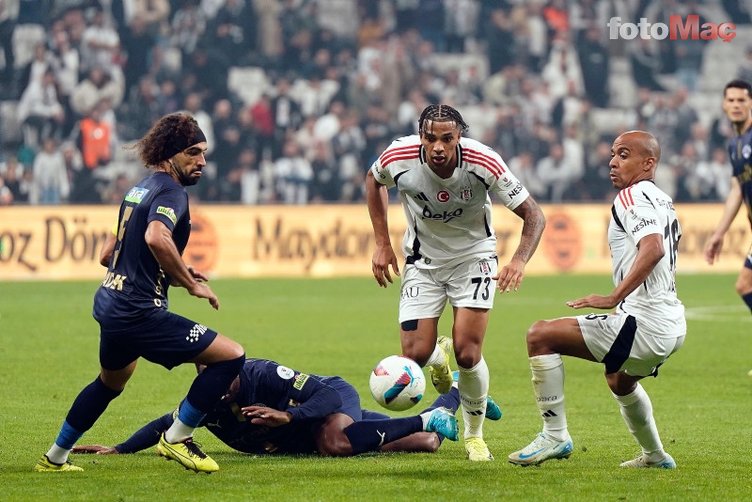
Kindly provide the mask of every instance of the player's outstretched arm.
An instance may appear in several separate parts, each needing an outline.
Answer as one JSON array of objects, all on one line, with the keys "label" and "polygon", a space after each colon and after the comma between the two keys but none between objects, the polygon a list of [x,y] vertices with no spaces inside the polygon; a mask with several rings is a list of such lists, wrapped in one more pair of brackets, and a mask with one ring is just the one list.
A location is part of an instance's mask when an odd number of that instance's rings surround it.
[{"label": "player's outstretched arm", "polygon": [[585,308],[612,309],[645,281],[653,269],[664,255],[663,238],[662,234],[650,234],[642,238],[638,243],[638,252],[632,267],[624,278],[609,295],[590,295],[579,299],[568,301],[567,305],[576,309]]},{"label": "player's outstretched arm", "polygon": [[145,235],[146,242],[158,262],[164,271],[171,279],[174,284],[184,287],[193,296],[207,299],[214,309],[219,309],[219,302],[217,297],[208,285],[196,279],[194,275],[183,261],[172,238],[172,234],[169,228],[159,220],[155,220],[149,223]]}]

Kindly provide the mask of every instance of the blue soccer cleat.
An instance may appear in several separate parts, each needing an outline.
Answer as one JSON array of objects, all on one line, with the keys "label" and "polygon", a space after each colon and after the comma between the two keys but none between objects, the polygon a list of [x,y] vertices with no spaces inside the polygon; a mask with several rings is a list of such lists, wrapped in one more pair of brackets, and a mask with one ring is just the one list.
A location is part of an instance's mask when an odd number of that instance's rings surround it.
[{"label": "blue soccer cleat", "polygon": [[458,441],[459,430],[457,420],[453,413],[449,409],[442,407],[433,409],[429,413],[428,420],[424,430],[430,432],[434,432],[452,441]]}]

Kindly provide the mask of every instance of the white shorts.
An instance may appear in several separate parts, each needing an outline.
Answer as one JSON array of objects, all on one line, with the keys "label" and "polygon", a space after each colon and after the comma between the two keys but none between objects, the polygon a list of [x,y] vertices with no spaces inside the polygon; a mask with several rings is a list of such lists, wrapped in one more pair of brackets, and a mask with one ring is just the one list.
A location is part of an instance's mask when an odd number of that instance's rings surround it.
[{"label": "white shorts", "polygon": [[399,313],[399,322],[440,317],[448,301],[454,307],[467,307],[483,309],[492,309],[496,290],[496,281],[491,278],[497,274],[497,257],[477,257],[451,266],[434,269],[420,269],[410,264],[406,265],[403,272],[401,285]]},{"label": "white shorts", "polygon": [[589,314],[576,317],[586,344],[592,355],[606,366],[606,373],[610,374],[621,370],[632,376],[657,376],[657,369],[672,354],[682,346],[685,336],[683,331],[676,337],[657,336],[641,325],[635,317],[622,313],[612,314]]}]

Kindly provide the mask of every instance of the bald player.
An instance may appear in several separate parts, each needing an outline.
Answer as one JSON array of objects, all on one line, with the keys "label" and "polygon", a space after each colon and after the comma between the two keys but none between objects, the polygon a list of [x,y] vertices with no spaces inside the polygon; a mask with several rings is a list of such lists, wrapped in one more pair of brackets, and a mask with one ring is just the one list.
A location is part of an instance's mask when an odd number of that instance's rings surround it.
[{"label": "bald player", "polygon": [[591,308],[612,310],[606,314],[591,314],[535,322],[528,331],[526,339],[536,403],[543,418],[543,429],[529,445],[509,455],[509,462],[522,466],[539,464],[549,459],[568,458],[573,451],[573,443],[568,430],[564,405],[564,371],[561,355],[567,355],[604,364],[606,381],[618,404],[628,429],[643,450],[638,457],[620,464],[624,468],[676,468],[676,462],[663,448],[653,416],[651,401],[639,381],[646,376],[656,376],[659,367],[682,346],[686,332],[684,309],[676,294],[675,275],[678,246],[682,231],[671,198],[653,183],[661,149],[652,133],[641,131],[629,131],[617,137],[611,148],[610,178],[618,193],[611,208],[608,238],[612,259],[614,289],[606,295],[594,294],[566,302],[573,309]]}]

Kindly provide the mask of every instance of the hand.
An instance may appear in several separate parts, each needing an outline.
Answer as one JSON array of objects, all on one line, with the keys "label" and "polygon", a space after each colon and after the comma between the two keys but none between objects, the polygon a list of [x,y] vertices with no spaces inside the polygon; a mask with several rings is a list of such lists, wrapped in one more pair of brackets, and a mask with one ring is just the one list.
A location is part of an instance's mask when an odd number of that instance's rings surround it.
[{"label": "hand", "polygon": [[214,309],[219,310],[219,302],[218,298],[211,289],[208,285],[202,282],[197,282],[189,288],[188,287],[188,292],[193,296],[201,298],[206,298]]},{"label": "hand", "polygon": [[504,292],[517,291],[519,288],[524,276],[524,272],[525,264],[520,260],[515,260],[513,259],[506,265],[494,276],[491,278],[497,281],[497,288],[499,292]]},{"label": "hand", "polygon": [[270,427],[276,427],[290,423],[292,419],[291,414],[285,411],[282,411],[267,407],[259,406],[248,406],[241,409],[243,415],[250,419],[250,423],[257,425],[264,425]]},{"label": "hand", "polygon": [[111,447],[100,445],[77,445],[72,448],[72,453],[91,454],[106,455],[115,454],[119,454],[118,450],[113,447]]},{"label": "hand", "polygon": [[722,250],[723,244],[723,236],[718,236],[714,234],[710,238],[707,242],[704,249],[704,257],[708,264],[712,265],[719,257]]},{"label": "hand", "polygon": [[577,309],[585,308],[587,307],[601,309],[612,309],[620,302],[611,295],[606,296],[600,295],[590,295],[583,298],[567,301],[566,304],[570,307]]},{"label": "hand", "polygon": [[391,246],[387,245],[378,247],[374,253],[372,259],[372,272],[379,286],[386,288],[388,284],[393,282],[389,269],[390,265],[396,276],[400,275],[399,267],[396,256]]},{"label": "hand", "polygon": [[200,282],[206,282],[210,279],[204,274],[196,270],[191,266],[188,266],[187,268],[193,278]]}]

